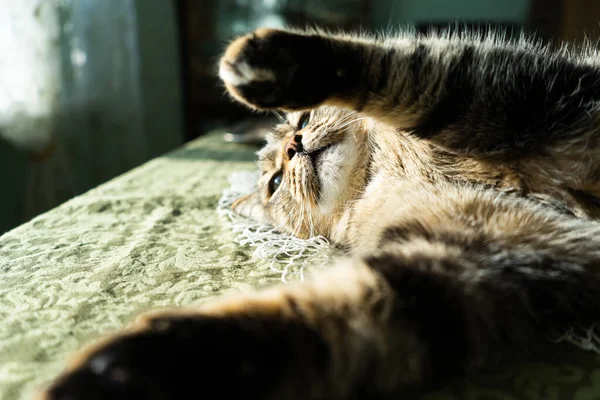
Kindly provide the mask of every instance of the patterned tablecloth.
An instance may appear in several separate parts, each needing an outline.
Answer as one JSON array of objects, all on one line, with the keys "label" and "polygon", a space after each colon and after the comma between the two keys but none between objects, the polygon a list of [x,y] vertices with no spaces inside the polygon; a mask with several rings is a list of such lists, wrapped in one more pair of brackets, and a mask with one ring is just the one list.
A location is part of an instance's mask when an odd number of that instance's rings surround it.
[{"label": "patterned tablecloth", "polygon": [[[29,399],[33,389],[46,382],[60,371],[68,354],[98,337],[117,330],[137,314],[150,308],[200,302],[228,291],[248,291],[267,284],[280,281],[282,275],[271,270],[266,262],[256,258],[252,248],[235,243],[236,235],[216,210],[219,199],[228,185],[227,177],[235,171],[254,169],[254,148],[224,143],[218,133],[199,139],[176,151],[147,163],[46,213],[0,237],[0,400]],[[516,399],[543,400],[564,399],[583,400],[600,399],[600,356],[562,343],[543,357],[496,372],[457,381],[416,397],[424,399],[474,399],[501,400]]]}]

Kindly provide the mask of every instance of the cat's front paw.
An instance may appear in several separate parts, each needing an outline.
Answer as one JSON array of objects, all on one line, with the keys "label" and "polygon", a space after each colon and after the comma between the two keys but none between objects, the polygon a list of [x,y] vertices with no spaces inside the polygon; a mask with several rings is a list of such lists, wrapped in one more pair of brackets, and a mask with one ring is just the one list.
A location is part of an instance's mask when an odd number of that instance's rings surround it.
[{"label": "cat's front paw", "polygon": [[186,315],[168,314],[147,319],[131,332],[123,334],[76,357],[70,369],[39,397],[44,400],[143,399],[170,400],[211,397],[256,400],[278,395],[291,399],[314,398],[298,384],[306,385],[308,379],[323,375],[322,367],[327,358],[327,349],[322,340],[312,329],[294,319],[284,318],[278,312],[272,313],[250,309],[234,313],[224,307],[211,314],[198,313]]},{"label": "cat's front paw", "polygon": [[272,29],[260,29],[251,34],[238,38],[229,45],[220,61],[219,74],[229,93],[237,100],[255,109],[272,109],[295,110],[314,108],[324,101],[331,93],[332,85],[336,79],[336,71],[326,38],[316,35],[307,35]]}]

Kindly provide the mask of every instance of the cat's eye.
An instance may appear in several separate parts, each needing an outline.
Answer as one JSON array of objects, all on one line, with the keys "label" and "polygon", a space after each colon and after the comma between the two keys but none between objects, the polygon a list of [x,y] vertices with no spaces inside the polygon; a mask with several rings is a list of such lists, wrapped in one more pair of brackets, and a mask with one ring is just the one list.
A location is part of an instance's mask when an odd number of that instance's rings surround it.
[{"label": "cat's eye", "polygon": [[297,129],[300,130],[304,129],[309,124],[310,120],[310,113],[304,113],[299,120]]},{"label": "cat's eye", "polygon": [[282,171],[278,171],[278,172],[274,174],[269,182],[268,186],[269,194],[273,195],[280,185],[281,185],[283,173]]}]

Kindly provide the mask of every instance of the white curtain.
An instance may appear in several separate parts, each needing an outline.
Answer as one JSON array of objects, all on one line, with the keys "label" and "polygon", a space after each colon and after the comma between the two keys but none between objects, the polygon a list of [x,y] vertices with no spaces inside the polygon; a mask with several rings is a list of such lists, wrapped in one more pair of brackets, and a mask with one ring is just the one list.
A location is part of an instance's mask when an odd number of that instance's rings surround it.
[{"label": "white curtain", "polygon": [[0,0],[0,7],[0,77],[0,135],[21,149],[41,151],[50,143],[52,120],[57,101],[59,76],[59,31],[57,15],[52,1],[36,0]]},{"label": "white curtain", "polygon": [[[0,0],[0,124],[0,137],[13,144],[14,151],[27,153],[25,195],[19,205],[22,220],[26,220],[148,160],[148,138],[144,134],[143,102],[141,95],[138,37],[135,0]],[[12,167],[0,164],[0,169]]]}]

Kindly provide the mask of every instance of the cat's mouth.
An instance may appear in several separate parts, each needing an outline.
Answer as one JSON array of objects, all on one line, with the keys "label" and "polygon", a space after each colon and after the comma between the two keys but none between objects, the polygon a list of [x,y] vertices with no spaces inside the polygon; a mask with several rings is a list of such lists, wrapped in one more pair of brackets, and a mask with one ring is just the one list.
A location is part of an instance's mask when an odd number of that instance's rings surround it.
[{"label": "cat's mouth", "polygon": [[307,154],[311,160],[312,165],[314,170],[316,171],[319,166],[320,166],[322,162],[321,161],[325,152],[330,149],[337,145],[337,143],[332,143],[325,146],[311,152]]}]

